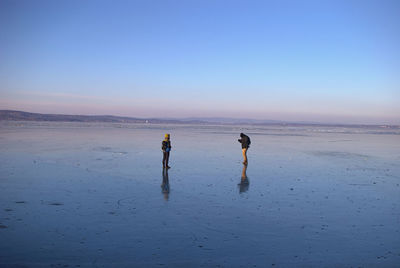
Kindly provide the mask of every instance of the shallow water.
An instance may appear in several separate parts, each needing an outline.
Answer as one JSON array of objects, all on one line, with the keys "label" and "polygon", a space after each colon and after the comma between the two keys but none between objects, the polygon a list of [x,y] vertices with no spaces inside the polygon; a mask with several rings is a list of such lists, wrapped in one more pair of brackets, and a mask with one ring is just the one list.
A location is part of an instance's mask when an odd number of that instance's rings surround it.
[{"label": "shallow water", "polygon": [[[400,267],[400,129],[373,128],[254,126],[222,126],[25,122],[0,122],[0,266],[57,267],[221,267]],[[167,173],[162,170],[161,140],[166,132],[171,133],[172,149],[170,160],[171,169]],[[242,165],[240,145],[237,141],[240,131],[251,136],[252,145],[248,152],[249,162],[247,169]]]}]

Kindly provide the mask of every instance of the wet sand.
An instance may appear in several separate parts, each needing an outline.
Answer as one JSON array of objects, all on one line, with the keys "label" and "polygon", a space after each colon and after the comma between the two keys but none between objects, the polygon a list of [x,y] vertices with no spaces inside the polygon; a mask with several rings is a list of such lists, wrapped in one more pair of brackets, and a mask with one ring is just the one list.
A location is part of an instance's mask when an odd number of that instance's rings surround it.
[{"label": "wet sand", "polygon": [[[113,124],[0,122],[0,267],[11,267],[400,267],[400,131],[374,128],[268,127],[153,125]],[[161,141],[165,132],[171,133],[172,148],[169,173],[162,171]],[[248,153],[249,165],[244,170],[238,136],[241,131],[251,136],[252,145]]]}]

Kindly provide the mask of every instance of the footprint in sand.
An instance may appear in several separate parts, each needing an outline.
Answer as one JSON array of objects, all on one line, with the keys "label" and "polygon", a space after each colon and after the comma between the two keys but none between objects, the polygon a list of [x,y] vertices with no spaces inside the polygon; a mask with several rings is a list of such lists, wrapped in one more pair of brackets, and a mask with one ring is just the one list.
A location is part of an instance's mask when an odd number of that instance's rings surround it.
[{"label": "footprint in sand", "polygon": [[65,204],[57,202],[51,202],[53,203],[49,203],[49,205],[57,206],[61,206]]}]

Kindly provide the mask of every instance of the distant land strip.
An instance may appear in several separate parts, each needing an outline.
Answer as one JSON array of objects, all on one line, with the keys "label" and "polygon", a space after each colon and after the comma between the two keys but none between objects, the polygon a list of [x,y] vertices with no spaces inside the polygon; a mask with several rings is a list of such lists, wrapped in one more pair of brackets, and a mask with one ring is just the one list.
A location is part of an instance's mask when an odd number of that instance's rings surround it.
[{"label": "distant land strip", "polygon": [[0,120],[5,121],[40,121],[63,122],[96,122],[119,123],[183,123],[178,120],[149,119],[144,119],[138,118],[117,116],[107,115],[76,115],[54,114],[49,114],[33,113],[21,111],[7,110],[0,110]]},{"label": "distant land strip", "polygon": [[386,125],[346,124],[331,124],[307,122],[289,122],[273,120],[242,119],[230,118],[221,118],[217,117],[213,118],[193,118],[173,119],[147,118],[140,118],[119,116],[107,115],[77,115],[55,114],[48,114],[34,113],[22,111],[10,110],[0,110],[0,121],[36,121],[59,122],[81,122],[128,123],[140,123],[163,124],[215,124],[238,125],[236,124],[245,125],[264,125],[297,126],[330,126],[341,127],[339,126],[348,127],[370,127],[391,128],[398,129],[400,126],[394,125]]}]

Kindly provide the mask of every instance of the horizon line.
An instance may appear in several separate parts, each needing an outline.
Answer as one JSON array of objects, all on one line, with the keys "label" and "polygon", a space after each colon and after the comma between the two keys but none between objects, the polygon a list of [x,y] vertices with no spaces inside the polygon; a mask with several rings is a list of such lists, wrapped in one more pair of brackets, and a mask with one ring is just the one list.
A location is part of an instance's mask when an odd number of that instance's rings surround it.
[{"label": "horizon line", "polygon": [[[29,112],[20,110],[4,109],[0,109],[0,112],[13,112],[47,116],[51,115],[58,116],[73,116],[96,117],[111,117],[124,119],[145,120],[156,120],[175,121],[179,121],[182,123],[188,123],[191,121],[198,121],[203,123],[216,124],[216,123],[223,124],[233,124],[237,123],[244,124],[274,124],[283,125],[287,124],[300,125],[313,125],[336,126],[385,126],[400,127],[400,124],[396,124],[376,123],[372,124],[360,123],[338,123],[340,122],[331,123],[327,122],[327,123],[312,121],[301,120],[297,121],[282,120],[268,119],[263,119],[231,117],[223,117],[219,116],[211,117],[198,117],[194,116],[186,117],[138,117],[121,115],[105,114],[76,114],[54,113],[47,113]],[[0,121],[19,121],[17,120],[12,120],[2,119],[0,116]],[[214,121],[216,120],[226,120],[231,122]],[[32,121],[46,121],[44,120],[29,120]],[[239,122],[232,122],[232,120],[241,121]],[[214,120],[213,122],[206,120]],[[246,120],[251,122],[246,123]]]}]

